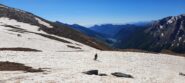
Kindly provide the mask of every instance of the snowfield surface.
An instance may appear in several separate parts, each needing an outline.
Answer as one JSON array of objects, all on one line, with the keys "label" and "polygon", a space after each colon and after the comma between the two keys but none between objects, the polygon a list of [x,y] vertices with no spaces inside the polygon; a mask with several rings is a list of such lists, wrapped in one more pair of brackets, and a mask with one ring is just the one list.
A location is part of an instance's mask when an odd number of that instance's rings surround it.
[{"label": "snowfield surface", "polygon": [[[22,71],[0,71],[0,83],[185,83],[185,76],[180,76],[179,74],[180,72],[185,73],[185,57],[181,57],[177,56],[162,54],[152,54],[132,52],[121,52],[101,51],[85,45],[66,38],[56,36],[52,36],[72,43],[69,43],[58,41],[44,37],[35,33],[50,35],[46,33],[38,30],[40,27],[16,21],[16,20],[5,18],[0,18],[0,48],[17,48],[15,47],[30,48],[40,50],[43,52],[32,52],[10,51],[4,51],[0,50],[0,62],[4,62],[6,61],[25,64],[27,66],[33,67],[34,69],[43,68],[44,72],[36,73],[30,73]],[[135,78],[132,79],[130,78],[116,78],[110,74],[115,72],[120,72],[131,75]],[[100,73],[104,73],[109,76],[104,76],[88,75],[81,73],[89,70],[97,69]],[[98,61],[93,61],[94,55],[98,52]],[[20,32],[19,29],[23,29],[29,32]],[[78,47],[74,49],[73,47]],[[77,49],[77,48],[81,48],[82,49]]]},{"label": "snowfield surface", "polygon": [[[82,52],[30,52],[10,52],[6,51],[8,52],[0,52],[0,61],[6,61],[22,63],[28,66],[30,66],[34,68],[45,68],[46,71],[41,73],[27,73],[19,71],[1,71],[0,73],[0,77],[1,83],[184,83],[185,81],[185,77],[179,75],[179,72],[185,72],[185,58],[176,56],[161,54],[147,54],[143,53],[125,52],[110,52],[106,51]],[[87,71],[94,69],[98,69],[100,73],[105,73],[109,75],[107,76],[86,75],[81,72]],[[131,74],[134,78],[135,79],[127,78],[118,78],[111,75],[114,72],[122,72],[127,74]],[[96,53],[98,53],[98,61],[93,60],[95,52]]]},{"label": "snowfield surface", "polygon": [[54,27],[49,24],[45,22],[40,19],[35,17],[35,18],[40,24],[45,26],[49,28],[53,28]]},{"label": "snowfield surface", "polygon": [[[60,51],[78,51],[93,50],[97,50],[95,49],[90,47],[74,41],[70,39],[65,38],[56,36],[52,36],[69,42],[72,42],[70,43],[66,43],[54,40],[41,36],[37,34],[31,33],[21,33],[15,30],[13,31],[9,31],[13,29],[10,27],[6,27],[3,25],[9,25],[32,32],[39,33],[47,35],[51,35],[42,31],[38,31],[38,30],[40,27],[32,25],[26,23],[18,22],[15,20],[7,18],[0,18],[0,48],[12,48],[19,47],[30,48],[39,50],[44,51],[55,51],[53,52]],[[76,49],[68,47],[67,45],[73,46],[75,47],[79,47],[82,49]],[[17,36],[20,35],[20,37]]]},{"label": "snowfield surface", "polygon": [[[17,20],[7,18],[5,17],[1,17],[0,20],[0,24],[1,28],[0,29],[2,29],[2,25],[10,25],[18,27],[22,29],[23,29],[34,32],[39,32],[38,30],[40,27],[32,25],[26,23],[20,22],[15,21]],[[39,31],[41,32],[43,31]]]}]

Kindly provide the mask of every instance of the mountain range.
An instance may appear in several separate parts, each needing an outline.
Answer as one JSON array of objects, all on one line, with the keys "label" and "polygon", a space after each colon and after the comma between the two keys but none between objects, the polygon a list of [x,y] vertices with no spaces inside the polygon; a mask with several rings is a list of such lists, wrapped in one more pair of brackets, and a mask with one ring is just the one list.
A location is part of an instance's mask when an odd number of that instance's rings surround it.
[{"label": "mountain range", "polygon": [[[118,25],[111,24],[95,25],[99,28],[91,27],[86,27],[76,24],[66,24],[58,21],[52,22],[41,17],[25,11],[3,5],[0,5],[0,83],[126,83],[174,83],[184,83],[185,81],[184,77],[185,73],[185,66],[184,55],[185,33],[185,15],[173,16],[154,21],[142,23],[134,23]],[[179,56],[172,56],[175,54],[149,53],[142,50],[146,50],[154,52],[164,52],[164,50],[169,50],[180,53],[184,53]],[[136,48],[139,52],[135,50]]]},{"label": "mountain range", "polygon": [[[34,33],[48,38],[53,39],[60,41],[64,41],[53,36],[57,36],[71,39],[73,40],[98,49],[105,50],[130,49],[136,49],[149,51],[156,52],[162,52],[166,50],[179,53],[185,53],[185,14],[180,15],[176,16],[171,16],[167,17],[157,20],[149,22],[139,23],[122,24],[118,25],[110,24],[95,25],[91,27],[86,27],[76,24],[71,24],[73,25],[63,23],[58,21],[54,22],[52,22],[28,12],[18,9],[9,7],[1,4],[0,7],[0,18],[5,18],[11,20],[15,20],[19,22],[26,23],[34,26],[38,26],[39,28],[35,31],[42,31],[48,34],[44,34],[32,32],[29,33]],[[20,28],[19,25],[17,25],[3,24],[3,21],[1,26],[10,27],[8,28],[12,28],[16,29],[10,31],[22,31],[24,32],[25,30]]]},{"label": "mountain range", "polygon": [[185,53],[185,15],[183,14],[181,15],[175,16],[171,16],[158,20],[154,21],[151,26],[148,27],[143,30],[138,32],[128,39],[126,43],[121,47],[123,48],[131,48],[142,49],[150,51],[161,52],[165,50],[169,50],[175,52],[181,53]]},{"label": "mountain range", "polygon": [[[99,25],[95,25],[91,27],[86,27],[76,24],[71,24],[73,25],[66,24],[66,26],[68,26],[74,29],[94,38],[103,42],[113,48],[119,48],[120,44],[124,44],[123,42],[129,37],[137,31],[149,26],[151,22],[147,22],[140,24],[140,23],[124,24],[120,25],[106,24]],[[62,22],[57,22],[60,23]]]},{"label": "mountain range", "polygon": [[[171,16],[167,17],[157,20],[149,22],[141,23],[143,24],[137,23],[119,25],[107,24],[99,25],[95,25],[91,27],[85,28],[84,26],[83,28],[90,30],[99,34],[103,34],[103,37],[102,35],[98,35],[102,37],[100,38],[93,36],[97,39],[105,38],[103,39],[106,41],[102,41],[115,49],[137,49],[149,51],[156,52],[170,51],[178,53],[184,53],[185,51],[185,15],[184,14],[176,16]],[[78,30],[88,35],[88,32],[80,30],[80,27],[76,28],[75,27],[74,25],[69,26],[72,27],[76,30]]]},{"label": "mountain range", "polygon": [[63,23],[58,21],[55,22],[55,23],[60,25],[61,24],[69,27],[84,34],[85,35],[89,36],[90,37],[95,39],[95,40],[103,43],[110,47],[112,47],[110,45],[112,44],[112,40],[109,39],[111,39],[110,36],[105,35],[104,33],[100,33],[95,31],[83,26],[76,24],[71,24],[73,25]]}]

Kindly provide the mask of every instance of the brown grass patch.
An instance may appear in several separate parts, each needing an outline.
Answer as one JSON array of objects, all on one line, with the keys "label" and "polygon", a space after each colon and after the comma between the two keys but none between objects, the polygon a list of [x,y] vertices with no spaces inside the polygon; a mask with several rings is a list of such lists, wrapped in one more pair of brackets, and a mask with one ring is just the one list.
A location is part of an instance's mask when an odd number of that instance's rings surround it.
[{"label": "brown grass patch", "polygon": [[157,54],[157,52],[152,52],[144,50],[136,49],[119,49],[114,51],[118,51],[129,52],[135,52],[146,53],[150,53]]},{"label": "brown grass patch", "polygon": [[0,62],[0,71],[19,71],[32,72],[42,72],[44,71],[40,68],[38,69],[33,69],[32,67],[26,66],[24,64],[11,62],[6,61],[8,62]]},{"label": "brown grass patch", "polygon": [[[65,43],[72,43],[68,41],[63,39],[58,38],[53,36],[40,33],[34,33],[36,34],[44,37],[50,39],[58,41]],[[32,33],[33,33],[33,32],[32,31]]]},{"label": "brown grass patch", "polygon": [[70,46],[72,45],[67,45],[68,47],[76,49],[82,49],[80,47]]},{"label": "brown grass patch", "polygon": [[178,53],[176,53],[172,51],[168,50],[163,50],[160,52],[155,52],[143,50],[137,49],[117,49],[119,50],[114,50],[116,51],[129,52],[135,52],[146,53],[159,54],[157,53],[166,54],[172,55],[185,57],[185,54],[180,53],[182,54]]},{"label": "brown grass patch", "polygon": [[41,52],[43,51],[34,49],[30,48],[27,48],[18,47],[14,48],[0,48],[0,51],[25,51],[30,52],[28,51],[35,52]]},{"label": "brown grass patch", "polygon": [[55,37],[50,35],[39,33],[28,31],[24,29],[22,29],[16,26],[8,25],[2,25],[6,27],[12,28],[12,29],[8,31],[10,31],[22,33],[27,33],[25,32],[30,33],[36,34],[49,39],[59,41],[65,43],[72,43],[66,40]]}]

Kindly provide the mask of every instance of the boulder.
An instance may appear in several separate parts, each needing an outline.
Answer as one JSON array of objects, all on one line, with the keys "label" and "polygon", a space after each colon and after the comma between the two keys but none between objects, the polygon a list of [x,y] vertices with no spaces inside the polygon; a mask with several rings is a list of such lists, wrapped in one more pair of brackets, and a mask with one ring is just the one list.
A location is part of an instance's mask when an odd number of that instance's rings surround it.
[{"label": "boulder", "polygon": [[114,73],[110,73],[114,76],[119,77],[131,78],[135,78],[133,76],[129,74],[125,74],[120,72],[116,72]]},{"label": "boulder", "polygon": [[102,73],[100,74],[98,75],[100,76],[107,76],[107,74]]},{"label": "boulder", "polygon": [[98,75],[98,70],[88,70],[90,71],[82,72],[88,75]]}]

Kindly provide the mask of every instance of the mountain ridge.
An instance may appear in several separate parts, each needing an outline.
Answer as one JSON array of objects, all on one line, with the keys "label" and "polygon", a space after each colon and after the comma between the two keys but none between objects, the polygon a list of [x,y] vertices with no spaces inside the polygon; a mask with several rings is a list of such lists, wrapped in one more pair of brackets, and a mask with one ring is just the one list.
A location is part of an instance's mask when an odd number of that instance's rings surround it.
[{"label": "mountain ridge", "polygon": [[111,48],[102,43],[99,42],[83,34],[68,27],[63,25],[58,25],[54,23],[44,19],[29,12],[24,11],[19,9],[14,8],[3,5],[0,5],[0,18],[3,17],[8,17],[10,19],[14,19],[20,22],[27,23],[33,25],[41,27],[37,30],[39,31],[43,31],[49,34],[63,37],[71,39],[81,43],[83,43],[87,45],[91,46],[98,49],[105,50],[111,49]]},{"label": "mountain ridge", "polygon": [[145,29],[139,33],[130,38],[127,42],[123,48],[134,48],[147,50],[151,51],[160,52],[164,50],[169,50],[180,53],[184,53],[185,51],[185,15],[183,14],[176,16],[171,16],[158,20],[155,21],[150,27]]}]

